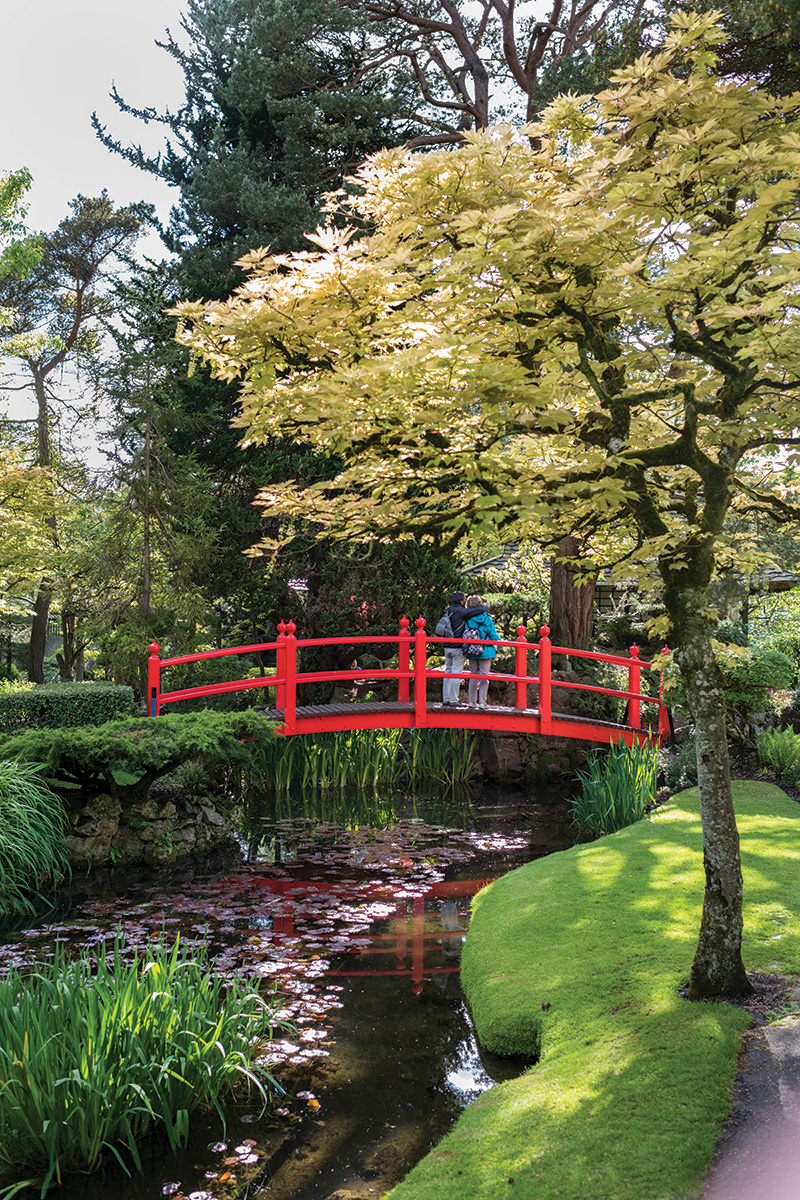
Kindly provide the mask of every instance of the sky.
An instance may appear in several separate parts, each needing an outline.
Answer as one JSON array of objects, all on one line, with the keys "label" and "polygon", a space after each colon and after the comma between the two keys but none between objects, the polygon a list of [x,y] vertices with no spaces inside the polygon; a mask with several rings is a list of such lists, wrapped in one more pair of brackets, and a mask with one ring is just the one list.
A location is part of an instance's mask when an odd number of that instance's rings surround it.
[{"label": "sky", "polygon": [[[182,74],[172,57],[154,43],[164,39],[167,27],[182,41],[179,19],[184,0],[0,0],[3,51],[0,73],[0,173],[26,166],[33,175],[27,222],[31,230],[50,231],[69,213],[68,202],[79,194],[94,196],[105,188],[117,206],[144,199],[156,206],[158,216],[166,221],[175,191],[104,148],[91,127],[91,115],[94,110],[115,139],[140,143],[151,153],[164,144],[159,126],[145,124],[119,112],[109,95],[113,83],[126,102],[139,107],[176,108],[183,95]],[[30,395],[6,392],[7,415],[17,419],[30,417],[35,409]],[[140,242],[140,249],[156,260],[166,253],[155,232]],[[88,433],[87,460],[96,460],[92,435]]]},{"label": "sky", "polygon": [[[148,150],[160,146],[159,129],[122,115],[108,96],[113,83],[128,103],[143,107],[175,107],[182,97],[182,74],[170,55],[155,45],[168,26],[180,40],[181,0],[0,0],[3,53],[0,74],[0,171],[27,166],[33,175],[28,222],[33,229],[51,230],[68,213],[67,202],[78,194],[96,195],[105,187],[117,205],[145,199],[155,204],[162,219],[169,214],[171,192],[163,183],[127,164],[122,158],[107,151],[91,129],[91,115],[94,110],[115,137],[143,142]],[[152,253],[159,253],[160,241],[152,242]]]}]

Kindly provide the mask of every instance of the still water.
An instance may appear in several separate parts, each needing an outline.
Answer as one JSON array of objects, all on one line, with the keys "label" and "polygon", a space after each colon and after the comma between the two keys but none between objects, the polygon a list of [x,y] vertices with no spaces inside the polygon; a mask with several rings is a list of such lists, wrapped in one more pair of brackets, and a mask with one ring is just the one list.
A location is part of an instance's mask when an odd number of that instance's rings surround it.
[{"label": "still water", "polygon": [[128,1179],[116,1168],[69,1181],[58,1193],[65,1200],[99,1200],[113,1190],[116,1200],[151,1200],[164,1195],[195,1200],[232,1200],[245,1195],[263,1200],[366,1200],[383,1195],[447,1130],[470,1100],[521,1066],[480,1054],[459,989],[458,967],[472,896],[485,882],[526,861],[571,844],[568,807],[558,794],[472,797],[343,796],[322,794],[309,798],[257,800],[246,815],[241,857],[226,870],[203,873],[186,869],[155,885],[120,875],[97,886],[79,884],[68,917],[13,935],[0,948],[0,966],[48,956],[56,939],[88,948],[122,930],[131,953],[159,935],[210,944],[217,972],[246,974],[282,996],[282,1014],[298,1031],[271,1044],[267,1062],[285,1090],[274,1113],[264,1118],[253,1099],[230,1106],[224,1131],[218,1118],[194,1119],[190,1145],[177,1159],[166,1153],[156,1136],[143,1152],[145,1175]]}]

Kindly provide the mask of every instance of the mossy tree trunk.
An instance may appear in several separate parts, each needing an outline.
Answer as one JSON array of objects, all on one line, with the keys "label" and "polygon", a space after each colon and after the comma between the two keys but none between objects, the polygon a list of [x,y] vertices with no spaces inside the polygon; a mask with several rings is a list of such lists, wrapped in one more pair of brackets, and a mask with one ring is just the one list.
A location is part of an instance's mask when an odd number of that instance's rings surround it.
[{"label": "mossy tree trunk", "polygon": [[662,562],[662,576],[665,582],[665,602],[677,647],[675,657],[681,673],[694,722],[700,806],[702,824],[705,885],[700,934],[690,976],[689,999],[700,999],[717,994],[732,995],[753,990],[745,971],[741,950],[743,926],[743,888],[738,831],[733,807],[722,683],[710,638],[714,623],[709,614],[709,589],[714,563],[712,539],[706,538],[687,546],[687,569],[677,570]]}]

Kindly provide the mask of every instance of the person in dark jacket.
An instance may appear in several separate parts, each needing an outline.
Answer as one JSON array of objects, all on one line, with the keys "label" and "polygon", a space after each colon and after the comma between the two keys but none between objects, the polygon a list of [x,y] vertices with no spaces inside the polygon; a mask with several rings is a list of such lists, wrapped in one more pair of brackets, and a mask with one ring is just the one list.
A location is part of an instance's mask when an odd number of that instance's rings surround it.
[{"label": "person in dark jacket", "polygon": [[[470,654],[468,668],[472,674],[469,680],[468,694],[469,706],[485,708],[488,694],[488,678],[479,680],[478,675],[488,676],[491,670],[491,664],[497,653],[497,647],[489,644],[475,646],[479,653],[475,655]],[[492,619],[488,612],[488,606],[484,604],[482,612],[466,621],[464,635],[465,639],[464,648],[469,645],[467,640],[471,632],[479,639],[500,640]],[[481,601],[481,597],[471,594],[467,599],[467,605],[474,609]]]},{"label": "person in dark jacket", "polygon": [[[488,606],[479,599],[479,604],[471,608],[465,605],[465,592],[459,591],[453,594],[451,603],[446,610],[450,620],[454,635],[460,640],[456,643],[444,644],[445,674],[457,674],[463,671],[465,661],[462,643],[462,637],[466,621],[488,611]],[[458,705],[460,696],[461,679],[457,678],[453,679],[445,678],[443,682],[443,706],[454,707]]]}]

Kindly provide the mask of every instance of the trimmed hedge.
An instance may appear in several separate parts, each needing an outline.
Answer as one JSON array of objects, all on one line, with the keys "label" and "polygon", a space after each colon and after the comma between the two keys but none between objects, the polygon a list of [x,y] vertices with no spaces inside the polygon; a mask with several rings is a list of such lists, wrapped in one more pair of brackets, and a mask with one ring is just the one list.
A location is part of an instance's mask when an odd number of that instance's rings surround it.
[{"label": "trimmed hedge", "polygon": [[31,688],[26,684],[0,690],[0,733],[17,733],[29,728],[54,728],[96,725],[135,714],[132,687],[102,682],[84,682],[44,685]]}]

